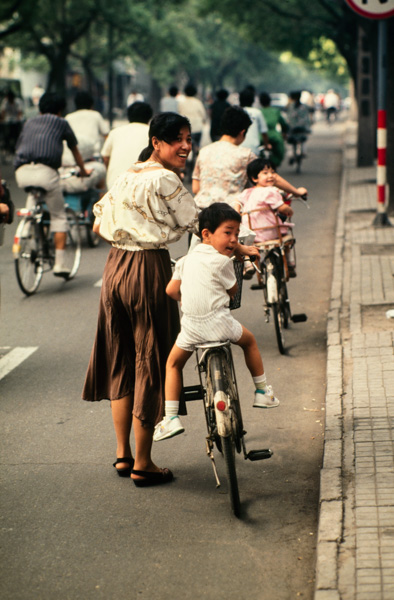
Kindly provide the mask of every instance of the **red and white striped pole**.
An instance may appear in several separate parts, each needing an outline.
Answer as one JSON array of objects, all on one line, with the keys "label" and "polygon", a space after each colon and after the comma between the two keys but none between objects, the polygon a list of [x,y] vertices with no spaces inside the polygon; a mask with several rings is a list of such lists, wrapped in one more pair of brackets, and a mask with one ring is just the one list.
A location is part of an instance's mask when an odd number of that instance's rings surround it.
[{"label": "red and white striped pole", "polygon": [[386,160],[387,136],[386,111],[386,76],[387,78],[386,65],[387,29],[385,20],[380,20],[378,31],[378,101],[377,124],[377,213],[372,225],[378,227],[391,225],[386,212],[386,191],[387,183]]},{"label": "red and white striped pole", "polygon": [[386,185],[387,181],[386,164],[387,133],[386,116],[386,110],[378,110],[377,125],[377,192],[378,212],[385,212],[386,194]]}]

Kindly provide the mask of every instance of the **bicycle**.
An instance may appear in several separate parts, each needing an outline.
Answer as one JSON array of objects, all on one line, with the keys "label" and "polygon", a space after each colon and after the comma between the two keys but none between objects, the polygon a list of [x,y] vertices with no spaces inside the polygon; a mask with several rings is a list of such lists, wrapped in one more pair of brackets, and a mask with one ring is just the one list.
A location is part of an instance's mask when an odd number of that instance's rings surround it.
[{"label": "bicycle", "polygon": [[[50,216],[45,203],[46,189],[31,186],[24,189],[29,195],[31,208],[18,209],[17,215],[21,218],[14,237],[13,251],[16,275],[18,283],[23,293],[29,296],[37,291],[44,273],[52,270],[55,262],[55,250],[52,236],[50,230]],[[65,205],[68,227],[65,254],[64,265],[70,272],[66,280],[74,279],[79,267],[81,258],[81,240],[78,217],[70,207]]]},{"label": "bicycle", "polygon": [[[235,516],[239,518],[241,514],[241,505],[236,468],[236,453],[243,453],[244,459],[255,461],[271,458],[273,451],[269,449],[247,451],[245,441],[246,432],[244,429],[235,371],[230,341],[207,343],[197,346],[195,352],[199,376],[199,385],[183,387],[185,401],[203,400],[204,411],[207,429],[206,444],[207,455],[211,460],[217,487],[221,485],[216,466],[214,452],[215,447],[224,458],[229,487],[231,507]],[[238,285],[237,294],[230,304],[230,308],[234,309],[240,306],[242,287],[243,262],[234,261]]]},{"label": "bicycle", "polygon": [[78,218],[79,224],[85,231],[86,235],[86,239],[89,247],[93,248],[98,246],[100,242],[100,236],[93,232],[93,226],[95,218],[93,211],[93,206],[99,199],[100,195],[98,190],[94,189],[90,189],[85,192],[71,194],[63,192],[65,202],[76,214]]},{"label": "bicycle", "polygon": [[307,139],[308,130],[303,127],[295,127],[290,130],[287,141],[292,147],[292,155],[289,160],[290,165],[295,165],[296,172],[297,174],[301,173],[301,168],[302,160],[305,158],[304,145]]},{"label": "bicycle", "polygon": [[[93,248],[98,246],[101,240],[100,236],[93,232],[93,226],[95,218],[93,211],[93,206],[100,198],[100,190],[96,188],[90,188],[83,191],[74,191],[74,185],[69,186],[65,182],[62,186],[63,194],[65,203],[75,212],[78,217],[80,227],[85,231],[87,243],[89,247]],[[64,181],[73,178],[80,178],[80,171],[76,168],[65,168],[59,178]]]},{"label": "bicycle", "polygon": [[[248,212],[249,224],[251,229],[250,213],[266,210],[275,214],[276,222],[277,238],[262,242],[255,242],[255,246],[259,248],[261,256],[260,267],[254,265],[261,278],[261,286],[264,296],[264,303],[265,321],[269,322],[272,308],[273,317],[278,348],[281,355],[286,353],[284,330],[288,329],[289,321],[296,322],[305,322],[308,316],[304,313],[292,315],[287,287],[287,283],[290,277],[289,272],[288,257],[292,252],[295,265],[295,239],[291,233],[282,236],[281,227],[289,225],[281,221],[277,214],[273,212],[271,208],[267,207]],[[298,198],[309,208],[305,197]],[[272,230],[272,226],[259,228],[259,230]],[[287,196],[287,201],[291,200],[294,196]]]}]

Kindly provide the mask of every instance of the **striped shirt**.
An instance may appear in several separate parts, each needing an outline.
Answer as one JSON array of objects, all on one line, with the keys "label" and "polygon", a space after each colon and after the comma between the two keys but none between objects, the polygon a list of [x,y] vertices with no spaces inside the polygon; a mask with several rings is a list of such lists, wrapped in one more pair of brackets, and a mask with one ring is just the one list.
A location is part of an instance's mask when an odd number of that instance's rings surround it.
[{"label": "striped shirt", "polygon": [[173,276],[173,280],[181,280],[181,308],[184,315],[198,317],[203,317],[229,306],[230,298],[227,291],[235,285],[236,281],[233,262],[229,257],[221,254],[211,245],[201,243],[191,252],[177,262]]},{"label": "striped shirt", "polygon": [[25,164],[32,163],[38,163],[46,165],[54,169],[58,169],[61,165],[63,149],[63,141],[64,139],[70,149],[76,146],[78,142],[76,137],[68,122],[62,118],[52,114],[41,114],[28,120],[25,124],[17,143],[16,153],[14,163],[15,169]]}]

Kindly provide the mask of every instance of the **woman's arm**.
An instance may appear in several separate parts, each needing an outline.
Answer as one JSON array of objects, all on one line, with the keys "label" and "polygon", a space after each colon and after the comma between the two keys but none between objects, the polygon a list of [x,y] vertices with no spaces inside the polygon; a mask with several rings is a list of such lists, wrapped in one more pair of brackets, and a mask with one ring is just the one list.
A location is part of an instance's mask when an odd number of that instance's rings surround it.
[{"label": "woman's arm", "polygon": [[276,172],[275,179],[275,183],[274,181],[275,186],[284,191],[290,193],[294,194],[296,196],[303,196],[301,195],[307,194],[307,189],[303,187],[296,188],[286,180],[278,174]]},{"label": "woman's arm", "polygon": [[166,293],[173,299],[179,301],[181,300],[180,285],[181,287],[181,280],[171,279],[166,288]]},{"label": "woman's arm", "polygon": [[192,179],[192,190],[193,194],[197,194],[200,190],[200,181],[196,179]]}]

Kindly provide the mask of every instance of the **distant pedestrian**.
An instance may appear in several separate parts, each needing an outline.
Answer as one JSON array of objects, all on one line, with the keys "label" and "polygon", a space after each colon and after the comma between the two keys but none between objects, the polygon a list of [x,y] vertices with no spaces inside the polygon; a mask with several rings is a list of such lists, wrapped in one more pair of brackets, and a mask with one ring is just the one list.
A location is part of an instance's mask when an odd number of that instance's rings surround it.
[{"label": "distant pedestrian", "polygon": [[216,92],[216,98],[212,104],[210,110],[211,126],[210,131],[210,135],[213,142],[219,140],[222,134],[220,127],[221,120],[224,112],[230,105],[227,99],[229,95],[228,91],[225,89],[221,89]]},{"label": "distant pedestrian", "polygon": [[101,152],[104,162],[107,167],[107,176],[106,178],[108,190],[112,186],[119,175],[129,169],[132,164],[136,162],[141,151],[148,145],[149,135],[149,129],[148,125],[153,113],[151,106],[147,103],[138,101],[129,106],[127,112],[130,123],[111,130],[104,144]]},{"label": "distant pedestrian", "polygon": [[205,108],[202,102],[196,97],[197,91],[196,87],[192,84],[188,84],[185,88],[185,97],[179,101],[178,108],[179,113],[184,116],[190,121],[191,127],[193,147],[193,151],[198,152],[200,146],[203,128],[203,126],[207,119],[207,116]]},{"label": "distant pedestrian", "polygon": [[260,109],[253,107],[254,99],[254,92],[250,89],[244,89],[239,95],[240,106],[247,112],[252,122],[246,134],[245,140],[243,141],[242,146],[248,148],[257,156],[259,155],[260,147],[263,142],[268,148],[269,144],[268,133],[268,128]]},{"label": "distant pedestrian", "polygon": [[128,96],[127,101],[127,107],[131,106],[133,103],[138,102],[143,102],[144,100],[144,96],[140,93],[136,91],[138,90],[133,89]]},{"label": "distant pedestrian", "polygon": [[173,112],[178,113],[178,102],[177,98],[178,92],[178,88],[175,86],[171,86],[168,91],[168,94],[161,99],[160,104],[160,112]]}]

